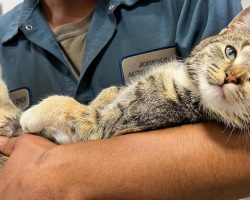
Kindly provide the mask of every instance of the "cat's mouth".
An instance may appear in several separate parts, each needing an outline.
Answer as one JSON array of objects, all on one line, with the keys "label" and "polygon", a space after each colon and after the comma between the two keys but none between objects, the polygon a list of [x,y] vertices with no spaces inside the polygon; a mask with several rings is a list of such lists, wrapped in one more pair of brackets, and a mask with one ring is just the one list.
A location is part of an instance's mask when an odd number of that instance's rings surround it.
[{"label": "cat's mouth", "polygon": [[225,91],[225,89],[224,85],[218,85],[210,83],[211,88],[212,86],[212,91],[216,97],[223,99],[226,99],[225,93],[224,89]]},{"label": "cat's mouth", "polygon": [[214,93],[214,97],[219,98],[221,100],[227,101],[229,103],[234,103],[235,101],[235,91],[237,86],[234,84],[230,83],[219,85],[214,84],[210,83],[211,88],[213,93]]},{"label": "cat's mouth", "polygon": [[217,81],[217,82],[209,80],[208,80],[206,76],[199,76],[200,80],[199,81],[199,88],[201,97],[201,101],[204,106],[211,109],[222,109],[229,108],[235,105],[237,95],[237,87],[235,84],[229,83],[225,83]]}]

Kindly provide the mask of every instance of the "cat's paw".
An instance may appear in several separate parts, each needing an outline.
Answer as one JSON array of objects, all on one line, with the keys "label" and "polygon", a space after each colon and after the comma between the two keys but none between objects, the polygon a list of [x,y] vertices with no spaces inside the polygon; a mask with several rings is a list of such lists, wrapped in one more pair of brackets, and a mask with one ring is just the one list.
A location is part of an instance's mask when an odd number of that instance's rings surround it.
[{"label": "cat's paw", "polygon": [[70,124],[71,118],[81,118],[81,114],[79,117],[77,114],[81,110],[83,106],[71,97],[63,96],[58,96],[54,95],[56,96],[51,96],[45,99],[38,104],[32,107],[23,113],[20,119],[20,123],[22,128],[25,132],[38,133],[44,129],[50,127],[59,128],[60,131],[66,132],[70,132]]},{"label": "cat's paw", "polygon": [[[32,107],[23,113],[20,119],[20,123],[24,131],[32,133],[38,133],[48,138],[54,138],[58,143],[62,143],[61,140],[62,136],[64,141],[66,137],[66,142],[71,141],[74,142],[87,139],[91,134],[95,134],[98,128],[97,121],[98,121],[96,111],[90,107],[82,105],[71,97],[63,96],[51,96],[44,100],[40,103]],[[52,129],[57,131],[45,131],[50,129]],[[60,137],[60,140],[57,138]]]},{"label": "cat's paw", "polygon": [[40,114],[39,110],[43,108],[39,108],[39,105],[38,105],[29,109],[23,113],[20,119],[20,123],[23,131],[33,133],[38,133],[44,129],[45,127],[45,123],[44,125],[43,120]]}]

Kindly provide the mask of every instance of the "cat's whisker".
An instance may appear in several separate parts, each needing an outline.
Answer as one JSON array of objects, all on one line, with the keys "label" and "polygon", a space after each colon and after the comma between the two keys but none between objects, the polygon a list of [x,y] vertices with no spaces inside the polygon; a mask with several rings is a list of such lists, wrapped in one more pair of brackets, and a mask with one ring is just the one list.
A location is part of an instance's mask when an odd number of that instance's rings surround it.
[{"label": "cat's whisker", "polygon": [[234,125],[232,129],[230,132],[228,139],[226,141],[226,145],[228,143],[232,135],[234,130]]}]

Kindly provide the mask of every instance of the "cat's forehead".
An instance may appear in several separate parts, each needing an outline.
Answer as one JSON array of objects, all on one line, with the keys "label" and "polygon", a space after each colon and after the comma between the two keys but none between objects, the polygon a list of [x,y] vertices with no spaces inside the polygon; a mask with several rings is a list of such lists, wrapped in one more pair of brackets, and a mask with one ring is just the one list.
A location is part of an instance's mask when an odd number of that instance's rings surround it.
[{"label": "cat's forehead", "polygon": [[250,45],[250,34],[245,33],[247,32],[236,31],[234,32],[228,32],[222,35],[218,35],[218,37],[216,37],[216,40],[220,43],[227,45],[230,45],[235,47],[239,47],[246,46]]}]

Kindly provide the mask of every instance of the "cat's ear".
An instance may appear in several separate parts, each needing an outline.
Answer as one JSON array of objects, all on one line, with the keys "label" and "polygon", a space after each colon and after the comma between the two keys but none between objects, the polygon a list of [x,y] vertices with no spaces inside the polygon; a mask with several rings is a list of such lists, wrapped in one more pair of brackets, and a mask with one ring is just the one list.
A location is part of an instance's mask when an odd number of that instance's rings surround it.
[{"label": "cat's ear", "polygon": [[226,29],[225,29],[220,33],[223,33],[227,31],[233,31],[237,30],[241,31],[248,32],[250,33],[250,6],[248,7],[239,13],[231,22]]}]

